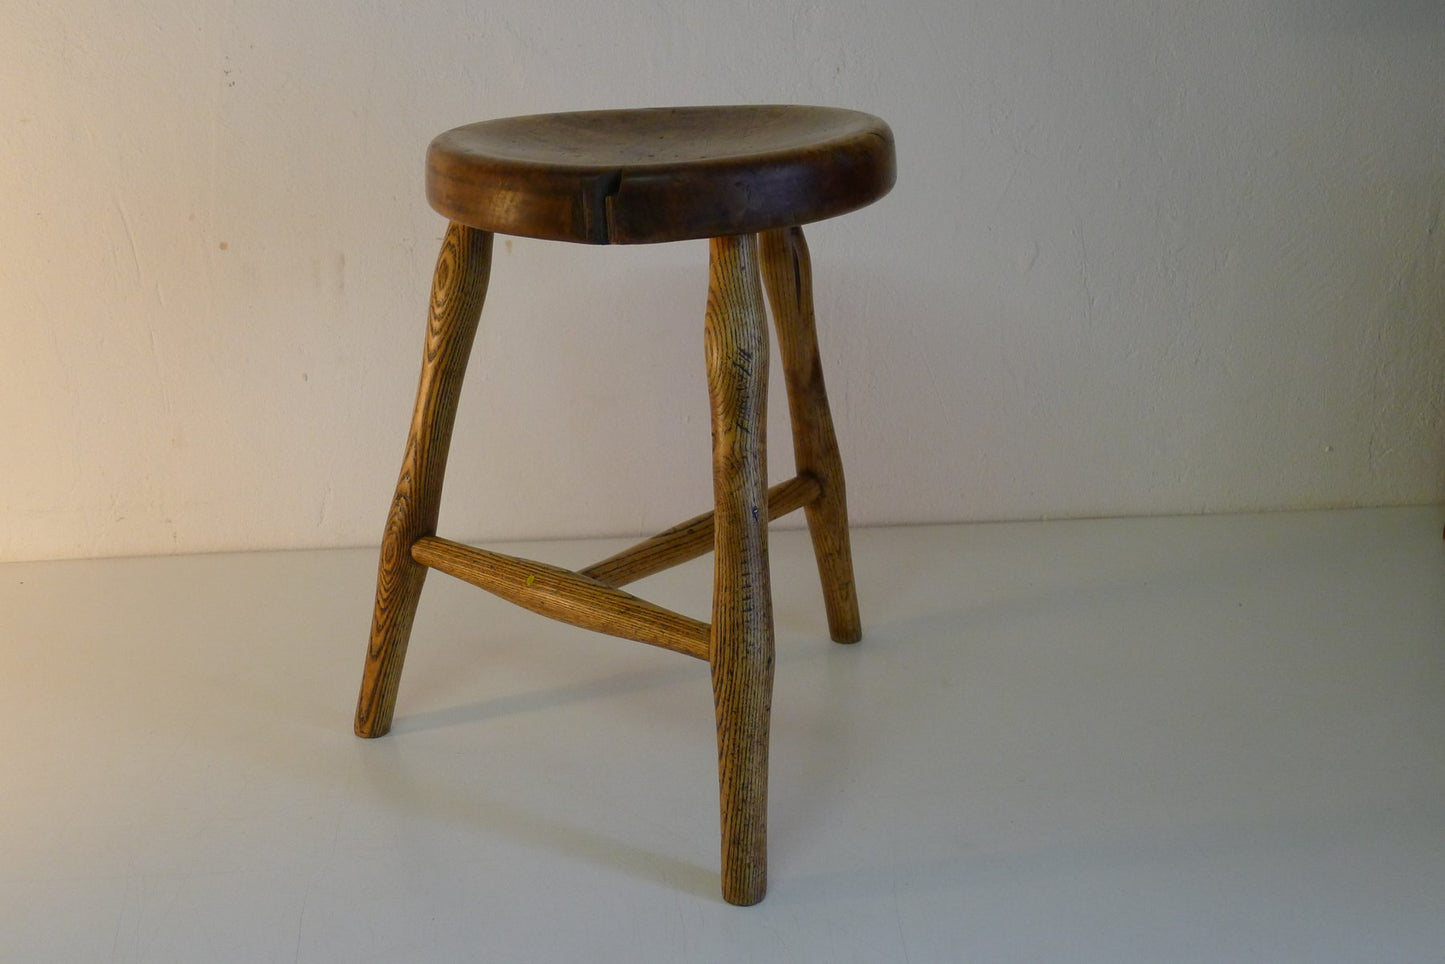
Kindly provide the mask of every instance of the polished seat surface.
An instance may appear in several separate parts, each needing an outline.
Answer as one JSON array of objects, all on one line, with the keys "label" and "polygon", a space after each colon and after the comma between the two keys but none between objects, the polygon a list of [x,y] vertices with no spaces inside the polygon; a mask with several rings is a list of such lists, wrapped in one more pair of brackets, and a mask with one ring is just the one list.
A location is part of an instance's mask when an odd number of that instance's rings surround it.
[{"label": "polished seat surface", "polygon": [[795,106],[743,106],[591,111],[502,118],[456,128],[434,138],[427,153],[427,198],[438,213],[473,227],[504,234],[588,243],[649,243],[749,233],[812,222],[860,208],[886,194],[896,178],[893,136],[886,123],[870,114],[834,108]]}]

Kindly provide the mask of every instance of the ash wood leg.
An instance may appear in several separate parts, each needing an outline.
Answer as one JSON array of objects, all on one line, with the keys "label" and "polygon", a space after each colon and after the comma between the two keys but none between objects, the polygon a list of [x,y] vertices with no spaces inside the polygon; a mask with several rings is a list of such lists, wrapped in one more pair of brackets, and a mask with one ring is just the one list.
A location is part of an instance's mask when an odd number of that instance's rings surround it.
[{"label": "ash wood leg", "polygon": [[822,486],[819,498],[804,508],[819,570],[831,637],[840,644],[859,641],[862,633],[851,558],[844,477],[826,393],[816,334],[809,253],[801,228],[793,227],[765,232],[761,237],[762,274],[773,314],[787,391],[798,474],[811,474]]},{"label": "ash wood leg", "polygon": [[710,661],[717,716],[722,840],[722,887],[725,900],[748,906],[761,900],[766,890],[766,829],[769,720],[774,661],[773,627],[767,551],[767,485],[765,427],[768,337],[757,264],[756,235],[712,238],[705,336],[708,382],[712,413],[715,502],[715,566]]},{"label": "ash wood leg", "polygon": [[421,375],[405,453],[383,537],[372,626],[354,725],[357,736],[380,737],[390,729],[403,661],[427,569],[412,559],[412,545],[420,536],[434,535],[448,450],[459,394],[487,287],[491,262],[492,234],[452,222],[447,230],[434,274]]}]

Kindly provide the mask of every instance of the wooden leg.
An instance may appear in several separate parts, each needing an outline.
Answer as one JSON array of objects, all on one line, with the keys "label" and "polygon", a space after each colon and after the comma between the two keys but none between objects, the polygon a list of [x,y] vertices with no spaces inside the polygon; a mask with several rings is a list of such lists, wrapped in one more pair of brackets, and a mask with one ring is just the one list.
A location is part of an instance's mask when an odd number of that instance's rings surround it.
[{"label": "wooden leg", "polygon": [[446,461],[459,394],[487,287],[491,262],[492,234],[453,222],[448,227],[434,274],[423,363],[410,432],[382,543],[372,627],[354,725],[357,736],[380,737],[390,729],[406,649],[427,569],[413,561],[410,550],[417,538],[435,533]]},{"label": "wooden leg", "polygon": [[816,335],[809,254],[801,228],[793,227],[765,232],[761,239],[762,272],[775,322],[787,390],[798,473],[814,475],[822,489],[818,499],[804,508],[820,574],[831,637],[842,644],[859,641],[862,632],[852,566],[843,471],[827,399]]},{"label": "wooden leg", "polygon": [[768,337],[757,263],[756,235],[712,239],[705,337],[713,432],[715,504],[715,572],[710,658],[718,728],[723,896],[730,904],[749,905],[761,901],[766,889],[766,828],[769,721],[774,662],[774,640],[767,551],[767,485],[765,428]]}]

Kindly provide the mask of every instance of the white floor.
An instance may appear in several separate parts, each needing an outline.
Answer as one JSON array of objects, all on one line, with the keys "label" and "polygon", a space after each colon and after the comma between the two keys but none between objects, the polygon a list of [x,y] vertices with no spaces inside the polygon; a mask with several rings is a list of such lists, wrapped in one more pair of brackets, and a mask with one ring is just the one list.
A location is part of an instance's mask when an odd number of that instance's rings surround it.
[{"label": "white floor", "polygon": [[[806,538],[793,530],[773,534],[778,660],[774,705],[770,896],[754,909],[729,908],[718,897],[713,713],[706,666],[685,657],[552,624],[434,573],[423,596],[392,736],[372,742],[352,737],[350,717],[369,617],[373,551],[266,554],[0,565],[0,961],[1445,961],[1445,508],[1224,517],[861,530],[854,541],[867,635],[855,648],[828,643]],[[709,560],[637,584],[638,593],[706,617]],[[614,541],[521,547],[551,561],[578,566],[621,545]]]}]

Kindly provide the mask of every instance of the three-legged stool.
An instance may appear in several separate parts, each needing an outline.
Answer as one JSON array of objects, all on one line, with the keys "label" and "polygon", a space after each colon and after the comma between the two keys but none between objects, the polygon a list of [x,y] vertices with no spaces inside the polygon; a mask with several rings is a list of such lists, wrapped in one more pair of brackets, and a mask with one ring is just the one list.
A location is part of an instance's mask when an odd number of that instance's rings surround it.
[{"label": "three-legged stool", "polygon": [[[460,127],[436,137],[427,151],[427,196],[434,209],[450,219],[434,276],[420,383],[404,458],[383,537],[372,628],[355,722],[357,735],[376,738],[389,731],[410,630],[428,568],[440,570],[548,617],[695,656],[710,663],[716,709],[721,803],[723,896],[734,904],[756,904],[766,889],[766,783],[774,647],[767,547],[768,521],[803,507],[820,571],[831,637],[853,643],[862,635],[851,564],[843,474],[824,388],[815,334],[809,258],[800,225],[860,208],[886,194],[895,180],[893,141],[888,125],[870,115],[829,108],[762,106],[584,112],[509,118]],[[489,279],[493,233],[584,243],[650,243],[710,238],[710,278],[704,333],[712,425],[715,509],[578,572],[458,544],[434,534],[458,396]],[[621,586],[709,551],[715,551],[714,600],[710,625],[622,592]],[[765,427],[768,350],[763,288],[771,305],[785,377],[795,445],[796,476],[771,488],[767,486]]]}]

